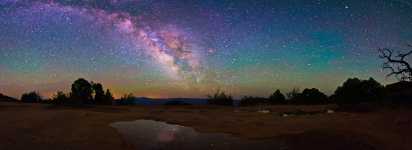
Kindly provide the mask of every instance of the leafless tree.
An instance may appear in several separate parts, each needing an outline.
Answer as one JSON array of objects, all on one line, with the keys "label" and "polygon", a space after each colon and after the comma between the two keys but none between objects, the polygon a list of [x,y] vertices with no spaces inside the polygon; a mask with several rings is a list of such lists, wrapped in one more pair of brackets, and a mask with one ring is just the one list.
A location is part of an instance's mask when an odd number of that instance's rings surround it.
[{"label": "leafless tree", "polygon": [[[406,53],[398,51],[396,53],[398,54],[393,54],[396,52],[392,49],[387,48],[383,48],[378,50],[380,54],[379,55],[380,58],[386,60],[383,64],[383,69],[387,69],[391,71],[387,76],[387,77],[391,76],[395,76],[398,80],[408,81],[412,81],[412,70],[411,66],[408,61],[408,57],[412,54],[412,50],[407,51]],[[408,45],[409,48],[412,48],[412,45]]]}]

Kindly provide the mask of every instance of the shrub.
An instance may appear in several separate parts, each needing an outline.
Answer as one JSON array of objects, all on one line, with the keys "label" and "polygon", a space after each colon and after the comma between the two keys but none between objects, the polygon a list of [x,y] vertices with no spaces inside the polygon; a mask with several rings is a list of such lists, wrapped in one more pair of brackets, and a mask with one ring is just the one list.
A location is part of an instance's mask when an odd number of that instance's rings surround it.
[{"label": "shrub", "polygon": [[273,94],[269,96],[269,103],[274,104],[284,104],[286,103],[286,99],[284,95],[279,91],[281,90],[276,90]]},{"label": "shrub", "polygon": [[287,100],[292,100],[297,98],[300,94],[300,89],[297,88],[293,88],[292,90],[286,93]]},{"label": "shrub", "polygon": [[107,89],[105,95],[105,99],[103,103],[104,104],[110,104],[111,105],[114,100],[113,94],[111,93],[109,89]]},{"label": "shrub", "polygon": [[118,103],[120,105],[131,105],[135,104],[135,97],[134,95],[130,93],[131,94],[126,94],[123,96],[121,98]]},{"label": "shrub", "polygon": [[21,96],[21,100],[22,102],[31,103],[38,103],[42,101],[42,98],[37,92],[33,91],[31,91],[33,92],[25,93]]},{"label": "shrub", "polygon": [[53,103],[58,104],[64,104],[68,103],[70,99],[68,95],[67,96],[64,92],[60,91],[59,91],[53,96],[52,101]]},{"label": "shrub", "polygon": [[222,91],[222,92],[218,90],[214,95],[209,95],[208,98],[209,96],[208,102],[209,104],[220,105],[233,105],[233,101],[232,96],[224,94],[226,93]]},{"label": "shrub", "polygon": [[300,93],[298,89],[294,89],[290,92],[288,94],[289,99],[288,99],[287,103],[291,104],[300,105],[313,105],[324,104],[328,103],[328,97],[323,93],[319,90],[315,88],[311,88],[311,89],[306,88],[301,92]]},{"label": "shrub", "polygon": [[376,102],[383,99],[384,93],[384,88],[382,85],[372,78],[369,78],[369,80],[361,80],[357,78],[352,78],[345,81],[342,86],[338,87],[332,97],[334,101],[341,105],[344,104],[357,104],[365,102]]},{"label": "shrub", "polygon": [[317,89],[316,88],[312,88],[310,89],[304,89],[301,94],[297,97],[296,102],[297,104],[312,105],[320,104],[324,104],[328,103],[328,99],[327,95],[326,95]]},{"label": "shrub", "polygon": [[269,103],[267,98],[259,97],[254,97],[246,96],[242,98],[239,105],[242,106],[246,106],[261,105],[267,104]]}]

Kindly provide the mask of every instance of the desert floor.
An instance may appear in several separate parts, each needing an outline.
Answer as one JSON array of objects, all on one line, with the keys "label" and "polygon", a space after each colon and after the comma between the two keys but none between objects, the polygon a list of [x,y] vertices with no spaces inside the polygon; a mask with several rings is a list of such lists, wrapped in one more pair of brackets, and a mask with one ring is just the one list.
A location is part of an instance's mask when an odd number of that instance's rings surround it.
[{"label": "desert floor", "polygon": [[[0,150],[29,149],[89,149],[97,149],[101,150],[108,149],[136,149],[129,143],[125,142],[122,136],[108,124],[119,121],[131,121],[141,119],[147,119],[163,121],[170,123],[191,127],[202,133],[228,133],[241,138],[250,139],[275,139],[280,140],[291,146],[287,149],[314,149],[318,150],[325,149],[371,149],[394,150],[407,150],[412,149],[412,110],[391,110],[387,109],[378,111],[363,113],[336,112],[331,114],[321,113],[283,117],[281,113],[301,110],[309,112],[322,111],[335,108],[332,106],[283,106],[249,107],[195,106],[97,106],[89,108],[78,108],[48,105],[44,104],[28,104],[0,102]],[[259,112],[263,108],[271,111],[269,113]]]}]

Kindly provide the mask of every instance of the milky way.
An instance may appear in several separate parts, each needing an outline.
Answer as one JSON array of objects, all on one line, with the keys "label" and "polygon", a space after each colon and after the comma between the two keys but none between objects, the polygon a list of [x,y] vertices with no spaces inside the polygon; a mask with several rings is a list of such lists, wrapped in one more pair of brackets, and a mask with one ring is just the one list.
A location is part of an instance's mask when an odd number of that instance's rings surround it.
[{"label": "milky way", "polygon": [[330,0],[312,0],[281,1],[265,0],[258,1],[246,0],[175,1],[165,0],[0,0],[0,93],[4,93],[17,97],[23,92],[35,90],[48,97],[58,90],[68,91],[71,82],[77,78],[81,77],[98,82],[113,90],[116,96],[131,92],[137,96],[160,97],[203,97],[218,89],[223,89],[238,98],[245,95],[266,96],[276,89],[286,92],[292,88],[316,87],[327,93],[332,93],[336,86],[349,77],[374,78],[383,83],[393,82],[392,78],[385,78],[375,49],[382,47],[403,48],[412,40],[412,6],[410,2],[399,0],[334,1]]},{"label": "milky way", "polygon": [[[68,6],[52,1],[43,2],[39,1],[40,2],[24,2],[27,3],[34,3],[28,9],[45,11],[52,10],[57,10],[57,13],[66,13],[70,14],[77,13],[83,16],[89,17],[108,30],[114,30],[126,35],[132,40],[137,47],[143,47],[143,49],[136,49],[136,53],[142,53],[141,50],[145,50],[144,52],[152,57],[175,79],[189,78],[192,77],[198,81],[199,81],[199,75],[201,66],[200,61],[196,52],[200,50],[195,44],[190,41],[190,36],[186,35],[176,27],[171,27],[167,26],[156,29],[146,25],[144,19],[140,19],[135,16],[131,16],[128,12],[118,11],[113,12],[98,8],[89,8],[85,6]],[[111,1],[111,4],[121,3],[121,1]]]}]

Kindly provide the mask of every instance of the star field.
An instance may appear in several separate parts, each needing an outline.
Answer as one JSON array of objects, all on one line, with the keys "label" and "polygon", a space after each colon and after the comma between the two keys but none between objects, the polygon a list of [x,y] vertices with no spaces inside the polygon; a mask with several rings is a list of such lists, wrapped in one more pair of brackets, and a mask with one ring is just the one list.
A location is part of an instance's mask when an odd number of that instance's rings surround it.
[{"label": "star field", "polygon": [[68,91],[71,82],[80,77],[101,83],[118,97],[126,93],[132,93],[137,96],[158,97],[204,97],[220,88],[237,97],[248,95],[259,96],[267,96],[277,88],[285,92],[293,88],[315,87],[329,94],[340,84],[349,77],[374,78],[383,83],[393,82],[381,69],[381,61],[376,50],[381,47],[403,48],[412,38],[412,3],[405,0],[345,0],[341,1],[327,0],[286,0],[282,1],[264,0],[255,1],[251,0],[210,0],[206,1],[166,0],[0,0],[0,93],[4,93],[17,97],[24,92],[35,90],[48,97],[58,90]]}]

